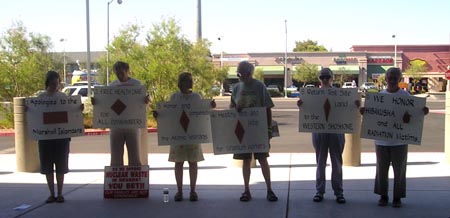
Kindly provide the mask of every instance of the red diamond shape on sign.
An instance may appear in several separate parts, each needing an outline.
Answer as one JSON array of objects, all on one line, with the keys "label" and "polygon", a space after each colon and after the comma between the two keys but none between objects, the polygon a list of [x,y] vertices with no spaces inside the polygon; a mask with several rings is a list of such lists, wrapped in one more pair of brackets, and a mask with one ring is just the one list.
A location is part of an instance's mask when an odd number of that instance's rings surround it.
[{"label": "red diamond shape on sign", "polygon": [[327,98],[323,106],[324,111],[325,113],[326,121],[328,122],[329,115],[331,107],[330,103],[328,99],[329,98]]},{"label": "red diamond shape on sign", "polygon": [[119,115],[125,110],[127,106],[121,101],[119,99],[114,102],[114,103],[111,107],[112,110],[118,115]]},{"label": "red diamond shape on sign", "polygon": [[238,121],[235,129],[235,134],[237,137],[240,143],[242,143],[242,142],[244,135],[245,131],[240,121]]},{"label": "red diamond shape on sign", "polygon": [[181,125],[186,133],[190,122],[190,120],[185,111],[183,110],[182,114],[181,115],[180,120],[179,120]]}]

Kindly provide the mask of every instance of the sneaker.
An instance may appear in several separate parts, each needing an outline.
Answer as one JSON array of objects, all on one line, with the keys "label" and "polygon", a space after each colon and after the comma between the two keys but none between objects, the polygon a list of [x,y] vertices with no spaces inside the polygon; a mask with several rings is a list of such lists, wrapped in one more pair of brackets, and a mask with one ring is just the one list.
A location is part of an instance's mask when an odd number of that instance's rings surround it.
[{"label": "sneaker", "polygon": [[382,195],[379,200],[378,203],[379,206],[387,206],[388,202],[388,196],[384,195]]},{"label": "sneaker", "polygon": [[321,202],[323,199],[323,194],[319,193],[315,193],[317,194],[313,197],[313,201],[316,202]]},{"label": "sneaker", "polygon": [[392,201],[392,206],[395,208],[400,208],[402,205],[401,199],[399,198],[394,198],[393,203]]},{"label": "sneaker", "polygon": [[183,193],[181,192],[177,192],[174,197],[174,201],[182,201],[183,199]]},{"label": "sneaker", "polygon": [[343,195],[339,195],[341,196],[337,196],[336,199],[337,203],[341,204],[345,204],[346,202],[346,201]]}]

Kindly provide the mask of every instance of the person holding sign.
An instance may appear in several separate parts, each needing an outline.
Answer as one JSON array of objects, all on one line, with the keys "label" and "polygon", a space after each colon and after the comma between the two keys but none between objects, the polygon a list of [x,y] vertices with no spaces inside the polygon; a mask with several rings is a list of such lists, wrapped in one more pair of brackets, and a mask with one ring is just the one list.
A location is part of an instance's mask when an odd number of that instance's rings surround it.
[{"label": "person holding sign", "polygon": [[[346,203],[343,193],[343,187],[342,164],[343,163],[342,154],[344,149],[345,139],[344,134],[338,133],[312,133],[312,140],[316,155],[316,161],[317,165],[316,172],[316,193],[312,200],[315,202],[320,202],[323,200],[323,196],[325,192],[326,180],[326,176],[325,176],[328,153],[329,152],[331,157],[332,169],[331,181],[337,203],[341,204]],[[333,73],[330,68],[323,68],[319,74],[319,78],[321,85],[320,87],[324,89],[332,88]],[[297,104],[300,108],[303,103],[302,99],[299,99]],[[356,103],[359,108],[359,100]]]},{"label": "person holding sign", "polygon": [[[237,74],[240,80],[237,86],[233,88],[230,107],[235,108],[239,111],[244,108],[255,107],[266,107],[267,115],[267,121],[269,136],[269,141],[271,137],[271,126],[272,116],[271,109],[274,105],[268,91],[263,83],[253,78],[254,66],[250,63],[246,61],[243,61],[238,64],[237,70]],[[270,169],[267,159],[269,157],[269,153],[245,153],[243,154],[234,154],[233,158],[243,160],[242,173],[243,171],[244,185],[245,189],[240,198],[241,201],[247,201],[251,200],[251,195],[249,187],[249,182],[251,170],[251,164],[252,156],[259,161],[267,188],[267,195],[266,197],[268,201],[277,201],[278,198],[273,191],[271,186]]]},{"label": "person holding sign", "polygon": [[[38,140],[39,151],[40,167],[41,174],[45,174],[50,194],[45,203],[57,202],[61,203],[65,201],[62,193],[64,181],[64,175],[69,172],[68,163],[70,148],[70,142],[71,138],[62,138],[58,139]],[[56,97],[66,96],[66,94],[59,91],[60,77],[58,73],[54,71],[48,71],[46,75],[45,84],[46,90],[37,97],[58,98]],[[57,190],[57,194],[55,197],[54,180],[55,174],[56,172]],[[83,105],[81,105],[81,110],[83,110]]]},{"label": "person holding sign", "polygon": [[[123,156],[124,152],[124,144],[126,144],[128,153],[129,166],[140,166],[141,164],[139,152],[140,144],[140,129],[134,128],[110,128],[110,138],[111,160],[111,166],[124,166]],[[129,63],[118,61],[113,65],[113,69],[117,79],[109,84],[109,86],[137,86],[142,85],[140,81],[129,76],[130,70]],[[146,104],[150,103],[148,94],[144,100]],[[92,104],[95,104],[94,98],[92,98]]]},{"label": "person holding sign", "polygon": [[[198,162],[204,160],[203,153],[200,144],[188,144],[184,145],[170,145],[169,160],[171,162],[175,162],[175,177],[177,185],[177,192],[174,197],[175,201],[183,201],[183,165],[186,160],[189,164],[190,186],[191,189],[189,199],[191,201],[198,201],[198,196],[196,192],[196,184],[198,172]],[[179,74],[178,81],[178,87],[180,91],[172,94],[169,101],[184,101],[187,103],[194,101],[198,101],[202,99],[201,95],[197,93],[192,92],[193,84],[192,74],[188,72],[183,72]],[[210,104],[212,108],[216,108],[216,104],[213,99]],[[158,115],[157,111],[153,111],[153,115],[156,119]]]},{"label": "person holding sign", "polygon": [[[393,198],[392,207],[401,207],[402,203],[400,199],[406,197],[406,173],[407,161],[408,145],[403,143],[395,142],[391,142],[379,140],[375,140],[377,161],[376,164],[376,172],[374,192],[380,196],[378,203],[379,206],[386,206],[388,203],[389,175],[388,177],[389,168],[392,162],[394,174],[394,179]],[[410,95],[408,92],[400,88],[399,84],[402,78],[402,73],[400,68],[392,67],[385,72],[385,80],[387,84],[387,88],[379,92],[385,94],[406,95]],[[409,123],[411,116],[403,116],[403,123]],[[422,110],[425,115],[428,114],[429,110],[426,106]],[[364,114],[365,107],[360,107],[360,113]]]}]

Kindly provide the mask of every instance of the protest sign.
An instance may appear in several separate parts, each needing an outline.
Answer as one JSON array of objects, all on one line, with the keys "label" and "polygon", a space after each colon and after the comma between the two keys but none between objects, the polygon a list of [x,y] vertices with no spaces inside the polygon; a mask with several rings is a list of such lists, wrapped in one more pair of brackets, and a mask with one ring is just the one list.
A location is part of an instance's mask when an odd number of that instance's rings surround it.
[{"label": "protest sign", "polygon": [[25,104],[27,109],[26,113],[28,125],[27,124],[28,132],[34,140],[58,139],[63,138],[67,138],[84,135],[84,130],[83,117],[81,107],[81,96],[61,96],[59,97],[33,97],[25,99]]},{"label": "protest sign", "polygon": [[267,124],[266,107],[256,107],[254,108],[246,108],[239,112],[234,109],[228,110],[217,110],[211,111],[211,126],[212,130],[214,154],[219,154],[263,152],[269,152],[268,128]]},{"label": "protest sign", "polygon": [[212,142],[210,114],[210,102],[209,98],[204,100],[186,101],[179,100],[168,102],[161,102],[157,104],[157,109],[158,115],[157,119],[158,125],[158,145],[182,145],[193,144],[208,143]]},{"label": "protest sign", "polygon": [[149,194],[149,165],[143,165],[141,166],[119,166],[115,167],[111,166],[105,166],[104,183],[104,198],[148,198]]},{"label": "protest sign", "polygon": [[364,138],[394,142],[398,142],[400,144],[421,144],[424,115],[423,109],[426,104],[426,99],[407,95],[387,94],[367,93],[365,98],[364,111],[361,130],[361,137]]},{"label": "protest sign", "polygon": [[97,86],[93,89],[95,100],[93,119],[94,121],[93,126],[96,128],[147,128],[146,109],[145,101],[146,93],[145,87],[141,86],[111,86],[105,87]]},{"label": "protest sign", "polygon": [[357,114],[359,111],[355,103],[359,98],[357,91],[357,89],[349,88],[300,88],[300,97],[303,103],[300,107],[299,114],[299,132],[331,133],[355,133],[357,125]]}]

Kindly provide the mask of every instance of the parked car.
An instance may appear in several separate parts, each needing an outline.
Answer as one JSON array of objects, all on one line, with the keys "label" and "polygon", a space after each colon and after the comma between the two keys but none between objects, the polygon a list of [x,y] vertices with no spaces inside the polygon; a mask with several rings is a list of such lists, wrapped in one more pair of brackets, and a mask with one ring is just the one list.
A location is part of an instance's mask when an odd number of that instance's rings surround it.
[{"label": "parked car", "polygon": [[302,87],[307,88],[313,88],[316,86],[312,84],[306,84]]},{"label": "parked car", "polygon": [[[82,103],[84,103],[88,98],[88,86],[86,85],[78,85],[76,86],[68,86],[63,88],[62,91],[63,92],[67,94],[68,96],[72,96],[79,95],[81,96]],[[91,86],[92,90],[94,87],[95,86]]]},{"label": "parked car", "polygon": [[370,92],[374,90],[378,90],[377,89],[376,85],[372,82],[364,82],[360,87],[360,91],[363,92],[368,92],[368,91]]},{"label": "parked car", "polygon": [[290,97],[298,97],[299,95],[298,87],[294,86],[296,85],[292,85],[286,88],[287,96]]},{"label": "parked car", "polygon": [[343,83],[342,88],[357,88],[355,84],[351,82],[344,82],[344,85]]}]

